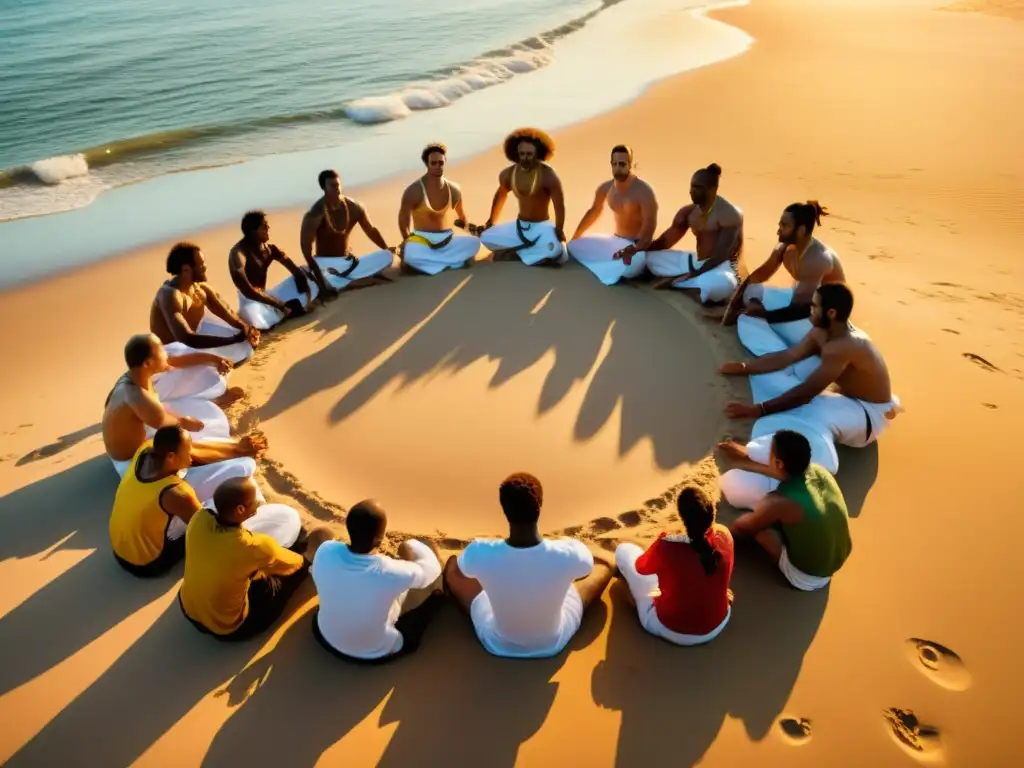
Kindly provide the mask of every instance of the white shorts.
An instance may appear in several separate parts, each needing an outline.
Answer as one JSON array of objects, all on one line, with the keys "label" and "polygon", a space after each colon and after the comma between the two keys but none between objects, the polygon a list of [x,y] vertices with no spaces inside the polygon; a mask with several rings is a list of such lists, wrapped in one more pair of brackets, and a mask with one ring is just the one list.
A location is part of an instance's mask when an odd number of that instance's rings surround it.
[{"label": "white shorts", "polygon": [[803,591],[815,591],[823,588],[830,583],[830,577],[822,577],[812,576],[804,573],[792,565],[788,557],[788,552],[784,546],[779,562],[779,569],[792,586]]},{"label": "white shorts", "polygon": [[495,626],[493,610],[487,592],[481,592],[473,601],[470,608],[470,616],[479,640],[486,650],[493,655],[512,658],[544,658],[554,656],[563,650],[581,626],[584,610],[582,599],[574,586],[570,586],[562,606],[561,623],[557,635],[541,647],[526,647],[507,641],[498,634]]}]

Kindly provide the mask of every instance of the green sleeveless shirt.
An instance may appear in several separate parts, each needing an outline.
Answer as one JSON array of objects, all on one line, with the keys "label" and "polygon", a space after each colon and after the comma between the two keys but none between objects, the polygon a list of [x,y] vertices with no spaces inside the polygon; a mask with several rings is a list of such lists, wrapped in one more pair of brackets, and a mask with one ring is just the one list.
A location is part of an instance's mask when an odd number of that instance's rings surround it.
[{"label": "green sleeveless shirt", "polygon": [[809,576],[830,577],[842,566],[852,549],[847,508],[843,495],[834,477],[823,467],[812,464],[803,476],[791,478],[781,483],[776,492],[800,505],[804,513],[804,520],[795,524],[781,524],[789,560],[793,566]]}]

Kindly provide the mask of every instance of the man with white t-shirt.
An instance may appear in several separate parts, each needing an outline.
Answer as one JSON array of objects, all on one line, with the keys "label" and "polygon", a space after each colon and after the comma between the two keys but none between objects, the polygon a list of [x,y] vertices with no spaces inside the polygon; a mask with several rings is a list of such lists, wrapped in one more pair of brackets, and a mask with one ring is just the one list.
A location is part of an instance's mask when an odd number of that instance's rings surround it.
[{"label": "man with white t-shirt", "polygon": [[383,541],[387,523],[386,513],[375,501],[365,500],[352,507],[345,520],[350,542],[326,541],[318,548],[312,564],[312,575],[319,597],[319,608],[313,619],[313,635],[331,653],[347,660],[361,662],[382,662],[415,651],[428,624],[442,602],[441,563],[435,548],[418,540],[403,541],[398,550],[399,559],[374,553]]},{"label": "man with white t-shirt", "polygon": [[580,627],[585,609],[598,599],[614,574],[614,565],[598,560],[582,542],[565,538],[545,539],[539,534],[537,525],[543,496],[540,480],[526,473],[515,473],[500,485],[499,499],[510,528],[509,537],[503,540],[475,540],[458,556],[450,557],[445,568],[445,583],[448,590],[471,618],[477,635],[486,650],[493,655],[518,658],[539,658],[555,656],[562,651]]}]

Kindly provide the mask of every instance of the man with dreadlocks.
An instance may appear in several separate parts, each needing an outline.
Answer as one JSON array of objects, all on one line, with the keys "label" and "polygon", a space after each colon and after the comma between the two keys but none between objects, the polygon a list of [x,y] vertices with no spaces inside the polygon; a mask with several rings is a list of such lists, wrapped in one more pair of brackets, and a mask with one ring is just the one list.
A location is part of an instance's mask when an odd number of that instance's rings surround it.
[{"label": "man with dreadlocks", "polygon": [[[677,212],[669,228],[648,245],[646,257],[647,269],[660,279],[654,284],[656,288],[676,288],[695,292],[702,303],[726,301],[731,296],[738,283],[737,272],[743,244],[743,216],[741,211],[718,193],[721,167],[713,163],[692,175],[689,193],[692,201]],[[693,230],[696,241],[696,251],[670,250],[689,230]],[[627,262],[637,253],[636,247],[628,247],[619,253]]]},{"label": "man with dreadlocks", "polygon": [[[505,156],[513,164],[500,172],[489,218],[479,236],[483,244],[493,252],[495,260],[509,260],[517,256],[527,265],[560,265],[567,261],[564,230],[565,206],[561,182],[556,172],[548,163],[553,156],[555,148],[553,140],[542,131],[530,127],[514,130],[504,141]],[[516,221],[495,225],[510,191],[519,200],[519,212]],[[549,219],[549,206],[553,206],[555,217],[554,224]]]}]

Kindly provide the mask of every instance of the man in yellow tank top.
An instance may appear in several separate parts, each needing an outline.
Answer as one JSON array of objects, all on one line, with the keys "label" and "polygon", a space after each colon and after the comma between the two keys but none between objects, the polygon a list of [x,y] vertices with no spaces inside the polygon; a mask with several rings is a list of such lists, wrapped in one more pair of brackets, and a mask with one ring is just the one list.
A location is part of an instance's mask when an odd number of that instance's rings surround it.
[{"label": "man in yellow tank top", "polygon": [[399,254],[404,268],[410,271],[433,275],[448,269],[459,269],[471,264],[480,247],[480,239],[471,235],[455,235],[448,221],[453,210],[457,215],[455,225],[473,232],[476,228],[468,224],[460,188],[444,176],[447,149],[444,144],[434,143],[424,148],[420,156],[427,169],[427,173],[404,190],[397,222],[404,242]]},{"label": "man in yellow tank top", "polygon": [[191,464],[191,436],[179,424],[158,429],[152,440],[147,440],[136,453],[118,487],[109,523],[109,535],[115,559],[126,570],[136,576],[151,577],[162,575],[183,557],[186,526],[201,505],[192,488],[183,478],[184,472]]},{"label": "man in yellow tank top", "polygon": [[[553,167],[548,164],[555,151],[554,141],[542,131],[531,128],[522,128],[512,132],[504,141],[505,156],[513,164],[499,172],[498,186],[493,199],[489,218],[480,235],[481,243],[494,253],[494,260],[509,260],[518,258],[528,265],[557,266],[566,263],[568,256],[565,246],[565,204],[561,181]],[[510,191],[519,201],[519,211],[515,221],[495,225]],[[556,221],[550,221],[549,210],[553,207]]]}]

